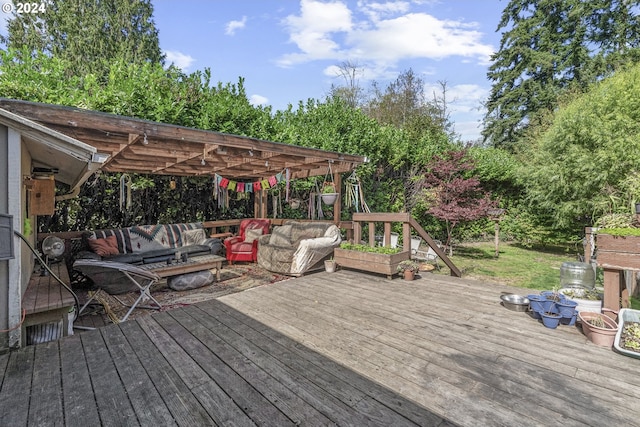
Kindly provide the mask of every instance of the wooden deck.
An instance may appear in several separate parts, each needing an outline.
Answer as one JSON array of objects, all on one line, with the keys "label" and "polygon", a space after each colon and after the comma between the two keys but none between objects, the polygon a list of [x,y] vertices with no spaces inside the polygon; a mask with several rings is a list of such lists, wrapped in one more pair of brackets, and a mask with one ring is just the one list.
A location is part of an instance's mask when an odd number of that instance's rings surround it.
[{"label": "wooden deck", "polygon": [[348,271],[319,273],[253,289],[189,307],[159,313],[23,349],[0,356],[0,372],[4,372],[0,393],[0,425],[20,426],[59,425],[137,425],[154,426],[177,425],[365,425],[576,426],[640,425],[640,361],[590,344],[577,328],[564,326],[550,331],[526,314],[505,310],[499,303],[499,293],[513,288],[429,274],[411,283]]}]

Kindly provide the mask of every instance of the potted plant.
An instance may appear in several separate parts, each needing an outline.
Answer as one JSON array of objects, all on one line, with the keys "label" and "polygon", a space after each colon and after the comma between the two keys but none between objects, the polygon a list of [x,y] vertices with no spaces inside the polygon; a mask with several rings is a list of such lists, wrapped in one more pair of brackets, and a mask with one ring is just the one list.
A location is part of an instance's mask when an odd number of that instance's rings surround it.
[{"label": "potted plant", "polygon": [[397,272],[402,273],[405,280],[414,280],[415,276],[419,269],[419,265],[416,261],[410,260],[405,260],[400,262],[397,267]]},{"label": "potted plant", "polygon": [[539,312],[540,313],[544,326],[548,328],[555,329],[558,325],[562,316],[559,313],[557,308],[554,305],[546,311]]},{"label": "potted plant", "polygon": [[326,272],[331,273],[335,272],[336,267],[336,263],[332,256],[331,258],[324,261],[325,269]]},{"label": "potted plant", "polygon": [[335,185],[332,183],[326,183],[323,187],[321,196],[323,203],[329,205],[333,205],[336,201],[339,195],[336,191]]},{"label": "potted plant", "polygon": [[577,303],[575,308],[578,312],[585,311],[601,313],[602,307],[602,294],[595,289],[573,288],[564,288],[559,290],[565,297]]},{"label": "potted plant", "polygon": [[615,336],[619,327],[616,322],[607,316],[599,313],[589,312],[579,312],[578,316],[581,322],[583,331],[589,340],[595,344],[600,346],[611,347],[614,343]]}]

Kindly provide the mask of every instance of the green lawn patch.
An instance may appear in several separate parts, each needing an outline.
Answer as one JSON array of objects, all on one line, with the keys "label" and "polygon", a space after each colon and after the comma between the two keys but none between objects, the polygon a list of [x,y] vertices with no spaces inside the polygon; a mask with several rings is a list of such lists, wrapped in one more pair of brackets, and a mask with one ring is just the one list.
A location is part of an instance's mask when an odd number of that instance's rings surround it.
[{"label": "green lawn patch", "polygon": [[[458,268],[463,272],[463,276],[506,284],[519,287],[543,290],[548,290],[560,283],[560,267],[563,262],[576,260],[576,255],[571,253],[567,248],[555,246],[527,248],[515,244],[501,243],[499,257],[495,259],[493,242],[484,242],[463,245],[455,247],[452,259]],[[448,268],[443,268],[440,273],[449,274]]]}]

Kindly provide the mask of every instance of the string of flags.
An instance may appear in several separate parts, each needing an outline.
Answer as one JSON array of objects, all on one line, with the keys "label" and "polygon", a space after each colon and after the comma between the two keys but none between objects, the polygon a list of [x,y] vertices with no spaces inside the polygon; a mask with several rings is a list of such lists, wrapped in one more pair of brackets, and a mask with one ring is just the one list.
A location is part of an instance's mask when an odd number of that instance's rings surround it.
[{"label": "string of flags", "polygon": [[224,189],[241,193],[248,193],[257,192],[261,190],[267,190],[276,186],[280,182],[287,180],[288,182],[288,170],[286,176],[284,171],[277,174],[261,180],[252,182],[241,182],[232,180],[221,176],[215,173],[215,179],[214,183],[215,187],[214,194],[218,194],[218,189]]}]

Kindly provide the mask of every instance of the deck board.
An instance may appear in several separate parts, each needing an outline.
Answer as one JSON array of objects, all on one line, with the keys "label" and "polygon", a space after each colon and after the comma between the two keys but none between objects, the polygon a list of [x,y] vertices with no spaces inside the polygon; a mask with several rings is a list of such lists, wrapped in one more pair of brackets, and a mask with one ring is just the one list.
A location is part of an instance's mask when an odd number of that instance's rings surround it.
[{"label": "deck board", "polygon": [[32,388],[33,392],[30,402],[28,423],[31,425],[46,425],[48,426],[63,425],[57,414],[63,413],[62,398],[61,394],[59,393],[61,384],[60,365],[60,360],[57,342],[48,342],[35,348],[34,363],[34,368],[32,380]]},{"label": "deck board", "polygon": [[61,362],[62,392],[62,397],[64,404],[64,417],[66,426],[81,427],[85,427],[94,423],[99,419],[97,404],[93,396],[93,390],[88,366],[81,340],[80,335],[73,335],[65,338],[64,342],[59,342]]},{"label": "deck board", "polygon": [[[93,393],[98,409],[101,426],[114,426],[118,425],[131,426],[139,425],[138,421],[123,384],[120,380],[116,367],[109,351],[99,331],[95,333],[87,333],[80,336],[93,389]],[[84,398],[90,398],[90,395]]]},{"label": "deck board", "polygon": [[0,392],[0,420],[2,420],[2,424],[13,426],[22,426],[27,424],[29,409],[29,400],[31,392],[34,366],[34,361],[35,347],[31,346],[18,351],[10,353]]},{"label": "deck board", "polygon": [[[145,372],[143,363],[136,357],[131,356],[135,353],[120,329],[115,327],[108,327],[101,330],[102,335],[127,394],[138,419],[142,425],[168,426],[177,425],[159,393]],[[155,409],[150,412],[150,407]]]},{"label": "deck board", "polygon": [[640,425],[640,407],[634,404],[640,397],[640,361],[591,344],[576,327],[561,326],[551,331],[526,314],[505,310],[499,303],[500,292],[527,293],[523,289],[431,274],[410,282],[346,270],[331,274],[319,273],[256,288],[187,307],[163,312],[0,355],[0,425],[141,425],[145,426],[190,425],[380,425],[465,426],[488,425],[527,426],[564,425],[571,426]]},{"label": "deck board", "polygon": [[[140,322],[125,322],[120,325],[135,354],[145,367],[147,374],[159,393],[163,397],[164,403],[178,425],[186,426],[191,425],[210,425],[214,422],[199,403],[189,386],[172,365],[171,360],[166,358],[162,351],[145,332],[144,327]],[[190,359],[188,357],[184,359],[184,363],[188,363]]]}]

